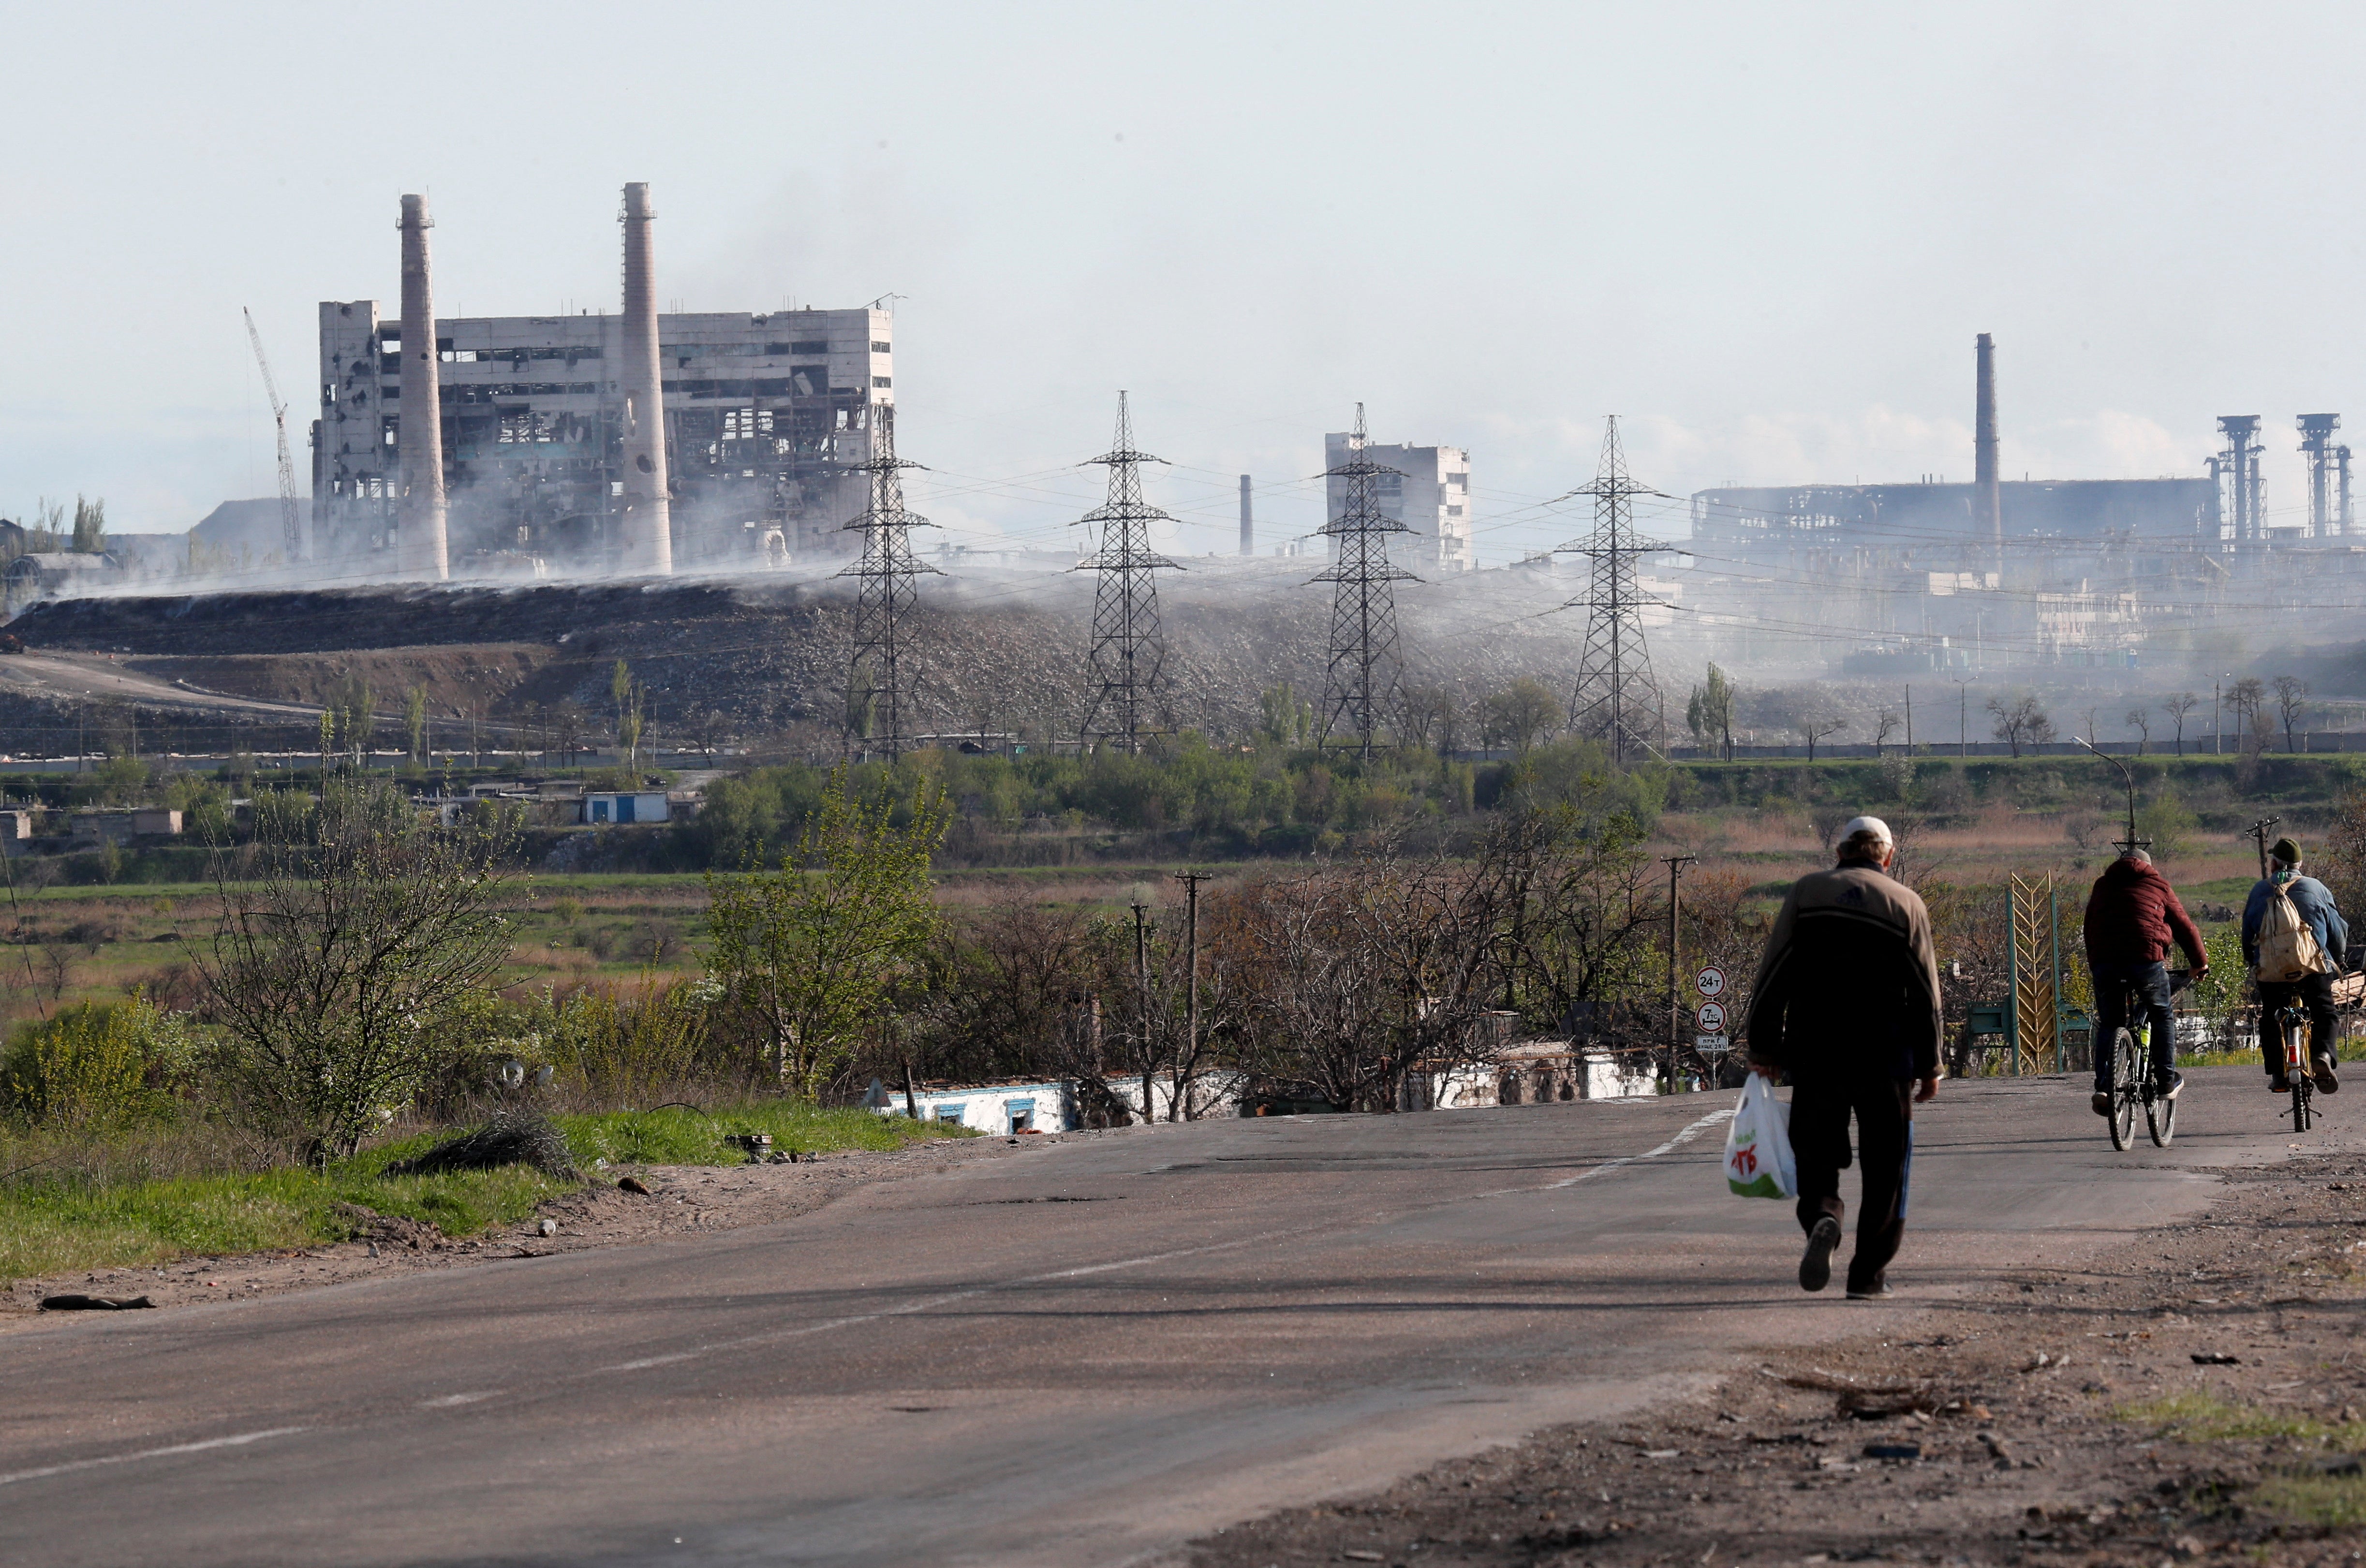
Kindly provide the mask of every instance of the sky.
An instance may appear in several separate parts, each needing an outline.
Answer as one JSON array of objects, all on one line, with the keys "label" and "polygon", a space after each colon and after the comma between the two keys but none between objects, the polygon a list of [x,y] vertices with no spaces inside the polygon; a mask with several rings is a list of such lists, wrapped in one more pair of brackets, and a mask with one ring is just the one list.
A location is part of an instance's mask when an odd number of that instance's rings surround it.
[{"label": "sky", "polygon": [[[272,492],[271,420],[240,311],[252,307],[300,434],[310,415],[317,300],[396,297],[398,197],[431,196],[441,314],[616,308],[620,186],[652,184],[664,306],[713,310],[893,304],[899,450],[923,464],[910,500],[956,543],[1064,546],[1098,496],[1118,389],[1127,388],[1175,551],[1233,549],[1238,474],[1252,474],[1268,544],[1320,525],[1322,438],[1366,404],[1374,438],[1469,448],[1481,560],[1501,564],[1584,531],[1561,497],[1593,474],[1606,415],[1619,415],[1634,476],[1675,498],[1713,484],[1969,478],[1974,334],[1996,334],[2007,477],[2096,478],[2201,473],[2220,412],[2265,415],[2271,512],[2303,505],[2293,416],[2348,409],[2366,434],[2364,325],[2349,312],[2366,216],[2341,171],[2360,141],[2366,13],[2333,6],[2056,5],[771,5],[37,6],[8,0],[0,85],[12,120],[0,314],[0,515],[28,516],[40,497],[103,496],[117,531],[183,530],[223,499]],[[1647,526],[1681,537],[1684,504],[1647,502]]]}]

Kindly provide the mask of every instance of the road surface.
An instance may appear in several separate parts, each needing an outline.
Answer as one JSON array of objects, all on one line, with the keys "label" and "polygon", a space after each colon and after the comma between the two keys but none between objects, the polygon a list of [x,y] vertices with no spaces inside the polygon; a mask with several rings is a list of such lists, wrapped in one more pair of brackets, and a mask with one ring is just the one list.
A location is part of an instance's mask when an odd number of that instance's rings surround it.
[{"label": "road surface", "polygon": [[475,1563],[1107,1564],[1155,1559],[1192,1536],[1278,1506],[1333,1495],[1558,1421],[1617,1414],[1742,1363],[1752,1346],[1842,1336],[2025,1266],[2071,1267],[2209,1201],[2213,1167],[2359,1145],[2342,1113],[2295,1139],[2250,1068],[2191,1073],[2180,1139],[2115,1156],[2075,1080],[1951,1082],[1921,1114],[1899,1303],[1803,1297],[1792,1279],[1800,1241],[1786,1205],[1725,1196],[1718,1160],[1726,1095],[1377,1117],[1224,1121],[1087,1136],[863,1190],[795,1222],[674,1244],[523,1260],[168,1313],[76,1316],[0,1338],[0,1562],[64,1564]]}]

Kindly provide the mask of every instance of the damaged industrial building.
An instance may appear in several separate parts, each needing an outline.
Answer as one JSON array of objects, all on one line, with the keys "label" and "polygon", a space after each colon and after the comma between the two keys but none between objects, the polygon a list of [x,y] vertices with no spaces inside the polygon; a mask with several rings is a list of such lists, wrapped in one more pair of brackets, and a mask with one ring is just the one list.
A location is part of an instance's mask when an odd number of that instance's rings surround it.
[{"label": "damaged industrial building", "polygon": [[[653,210],[646,185],[625,187],[625,309],[565,316],[433,317],[424,200],[403,198],[403,310],[389,319],[374,299],[323,302],[319,308],[320,415],[312,425],[312,528],[303,552],[323,573],[349,577],[429,579],[758,570],[853,553],[841,531],[866,502],[862,466],[893,405],[893,315],[881,309],[661,313],[655,309]],[[432,428],[415,416],[422,407],[437,411]]]}]

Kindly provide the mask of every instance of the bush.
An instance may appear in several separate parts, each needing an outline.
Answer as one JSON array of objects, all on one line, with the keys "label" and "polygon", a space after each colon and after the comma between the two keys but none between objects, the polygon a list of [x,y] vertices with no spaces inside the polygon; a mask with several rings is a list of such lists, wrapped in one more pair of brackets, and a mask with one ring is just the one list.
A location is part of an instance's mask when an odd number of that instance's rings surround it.
[{"label": "bush", "polygon": [[36,1122],[79,1128],[105,1128],[160,1119],[171,1111],[170,1087],[186,1072],[194,1043],[183,1015],[163,1013],[138,997],[123,1004],[83,1003],[65,1008],[50,1020],[22,1023],[10,1037],[0,1078],[10,1109]]}]

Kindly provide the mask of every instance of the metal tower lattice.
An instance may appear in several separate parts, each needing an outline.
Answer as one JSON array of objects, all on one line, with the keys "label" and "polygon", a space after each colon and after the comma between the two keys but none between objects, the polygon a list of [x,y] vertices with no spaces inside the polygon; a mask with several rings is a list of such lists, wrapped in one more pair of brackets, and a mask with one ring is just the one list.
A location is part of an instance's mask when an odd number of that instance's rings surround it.
[{"label": "metal tower lattice", "polygon": [[1570,711],[1571,730],[1606,742],[1617,761],[1656,749],[1664,727],[1664,704],[1651,670],[1639,612],[1648,602],[1637,584],[1635,558],[1661,547],[1641,545],[1634,528],[1633,498],[1663,494],[1634,481],[1628,474],[1615,414],[1608,419],[1595,479],[1560,499],[1591,496],[1594,508],[1594,530],[1588,540],[1563,545],[1556,553],[1585,554],[1592,562],[1590,589],[1583,602],[1590,611],[1586,642]]},{"label": "metal tower lattice", "polygon": [[1366,458],[1367,431],[1364,407],[1359,401],[1347,462],[1325,471],[1325,477],[1346,480],[1342,509],[1320,531],[1333,539],[1333,565],[1311,581],[1335,584],[1333,615],[1327,643],[1324,696],[1318,725],[1318,744],[1327,744],[1335,729],[1351,729],[1361,752],[1369,757],[1385,718],[1402,703],[1403,676],[1397,650],[1398,630],[1393,600],[1393,582],[1417,578],[1391,563],[1388,550],[1388,536],[1412,531],[1381,509],[1377,481],[1381,475],[1403,472]]},{"label": "metal tower lattice", "polygon": [[871,475],[869,506],[844,528],[862,535],[862,554],[838,575],[860,579],[846,690],[846,732],[861,750],[897,754],[909,741],[907,727],[915,705],[916,672],[909,659],[907,619],[917,603],[917,575],[938,570],[917,558],[910,547],[908,528],[930,525],[905,508],[900,472],[923,466],[896,457],[893,410],[883,406],[873,411],[877,423],[873,458],[847,469]]},{"label": "metal tower lattice", "polygon": [[1089,461],[1109,468],[1108,502],[1078,520],[1083,525],[1098,525],[1098,545],[1094,558],[1076,569],[1098,573],[1090,660],[1096,688],[1078,732],[1085,744],[1112,740],[1138,752],[1142,736],[1152,728],[1165,655],[1154,572],[1179,567],[1151,550],[1150,524],[1173,519],[1144,501],[1138,466],[1166,461],[1134,448],[1127,393],[1121,391],[1114,449]]}]

